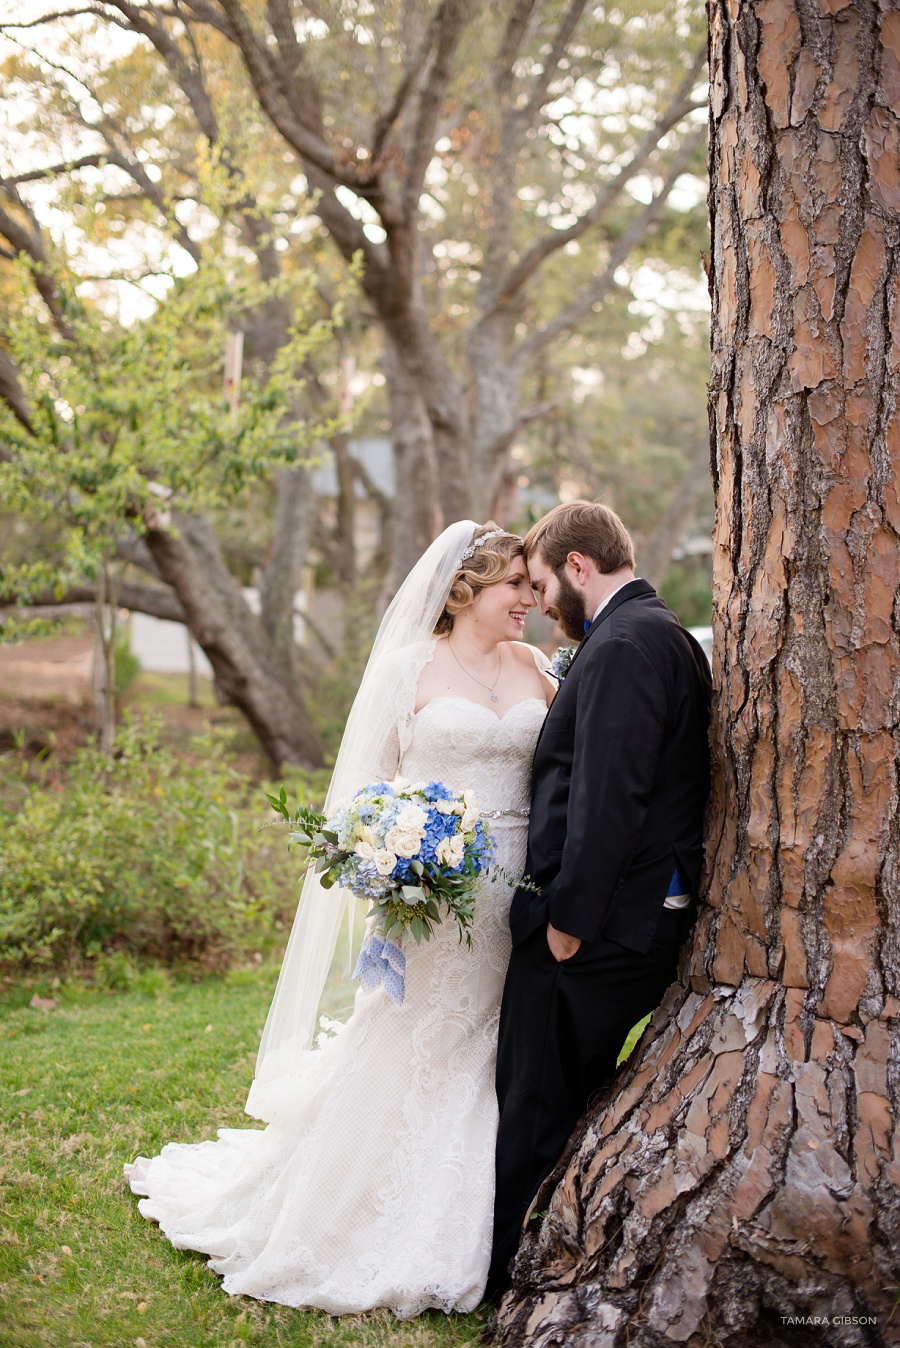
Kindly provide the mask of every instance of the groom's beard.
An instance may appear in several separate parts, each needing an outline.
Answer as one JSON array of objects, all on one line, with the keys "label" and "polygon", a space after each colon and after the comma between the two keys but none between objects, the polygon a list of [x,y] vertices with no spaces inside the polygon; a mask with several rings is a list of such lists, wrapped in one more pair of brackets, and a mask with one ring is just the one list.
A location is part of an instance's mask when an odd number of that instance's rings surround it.
[{"label": "groom's beard", "polygon": [[575,587],[569,581],[562,567],[556,574],[558,586],[553,606],[557,622],[567,637],[580,642],[584,634],[585,611],[582,599]]}]

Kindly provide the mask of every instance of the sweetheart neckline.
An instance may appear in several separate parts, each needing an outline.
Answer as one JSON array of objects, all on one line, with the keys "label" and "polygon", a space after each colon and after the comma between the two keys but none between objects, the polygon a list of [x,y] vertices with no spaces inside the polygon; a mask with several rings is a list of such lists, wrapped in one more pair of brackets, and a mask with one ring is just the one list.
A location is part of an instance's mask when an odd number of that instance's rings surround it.
[{"label": "sweetheart neckline", "polygon": [[519,707],[533,702],[542,705],[547,711],[547,705],[543,698],[537,697],[522,699],[512,704],[503,715],[499,716],[488,708],[473,699],[458,695],[442,695],[430,699],[423,706],[413,713],[413,718],[417,717],[429,707],[435,703],[452,701],[463,702],[480,709],[499,723],[503,722],[512,711]]}]

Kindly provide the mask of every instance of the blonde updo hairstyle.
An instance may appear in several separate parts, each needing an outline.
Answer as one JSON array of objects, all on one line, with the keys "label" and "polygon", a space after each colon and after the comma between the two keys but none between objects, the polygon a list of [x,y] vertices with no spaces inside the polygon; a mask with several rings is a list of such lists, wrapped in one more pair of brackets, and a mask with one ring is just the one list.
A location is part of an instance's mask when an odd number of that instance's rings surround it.
[{"label": "blonde updo hairstyle", "polygon": [[[506,576],[514,559],[525,555],[523,541],[518,535],[502,532],[476,549],[472,556],[465,559],[455,574],[444,608],[434,629],[435,636],[446,636],[452,631],[455,615],[470,605],[480,590],[497,583]],[[470,544],[500,528],[495,522],[489,521],[476,529]]]}]

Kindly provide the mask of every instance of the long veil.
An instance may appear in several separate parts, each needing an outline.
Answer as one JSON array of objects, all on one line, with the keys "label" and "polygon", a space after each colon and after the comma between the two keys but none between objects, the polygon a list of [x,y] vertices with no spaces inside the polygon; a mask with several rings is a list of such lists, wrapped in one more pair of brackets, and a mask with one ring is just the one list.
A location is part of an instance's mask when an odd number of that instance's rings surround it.
[{"label": "long veil", "polygon": [[[416,681],[432,647],[433,629],[443,609],[461,554],[469,544],[478,525],[469,519],[450,524],[425,552],[401,586],[383,617],[347,722],[325,802],[325,813],[367,783],[395,775],[399,754],[404,747],[404,726],[409,724]],[[346,889],[324,889],[313,872],[308,871],[259,1048],[255,1075],[245,1108],[248,1114],[268,1121],[289,1103],[293,1087],[309,1070],[317,1010],[333,955],[347,901]]]}]

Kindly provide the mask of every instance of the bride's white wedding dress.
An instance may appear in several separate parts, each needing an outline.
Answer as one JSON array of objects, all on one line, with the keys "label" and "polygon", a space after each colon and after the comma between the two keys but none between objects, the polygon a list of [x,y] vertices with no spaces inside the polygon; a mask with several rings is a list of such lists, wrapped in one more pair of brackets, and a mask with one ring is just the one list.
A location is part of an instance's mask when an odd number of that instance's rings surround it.
[{"label": "bride's white wedding dress", "polygon": [[[404,1319],[429,1308],[469,1311],[482,1299],[490,1257],[497,1115],[494,1072],[500,998],[511,945],[506,918],[513,891],[503,880],[478,885],[471,949],[460,943],[455,925],[440,925],[431,941],[407,948],[406,1001],[397,1007],[381,988],[357,992],[353,1014],[343,1029],[311,1054],[299,1084],[293,1079],[266,1129],[221,1129],[216,1140],[193,1145],[169,1144],[152,1161],[141,1158],[125,1170],[145,1217],[156,1220],[172,1244],[205,1252],[228,1293],[341,1314],[385,1306]],[[524,862],[531,759],[547,706],[539,697],[516,703],[502,718],[463,697],[437,697],[412,717],[399,767],[404,777],[476,790],[480,810],[491,813],[497,864],[518,875]]]}]

